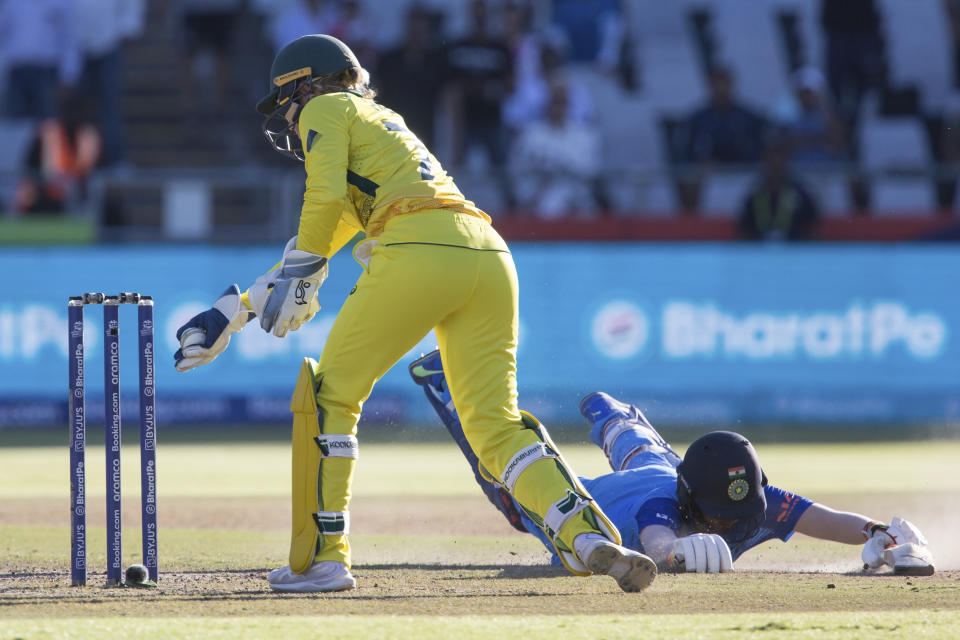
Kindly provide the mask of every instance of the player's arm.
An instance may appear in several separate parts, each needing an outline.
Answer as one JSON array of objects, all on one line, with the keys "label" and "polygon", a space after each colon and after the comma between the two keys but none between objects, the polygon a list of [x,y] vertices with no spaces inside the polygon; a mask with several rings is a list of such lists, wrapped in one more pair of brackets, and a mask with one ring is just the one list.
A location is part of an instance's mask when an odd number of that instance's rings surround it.
[{"label": "player's arm", "polygon": [[674,543],[678,538],[674,530],[667,526],[654,524],[646,526],[640,533],[640,540],[644,553],[654,560],[660,570],[670,570],[669,561],[669,557]]},{"label": "player's arm", "polygon": [[813,537],[848,544],[863,544],[868,537],[865,533],[867,525],[873,522],[870,518],[856,513],[839,511],[834,510],[819,503],[814,503],[805,510],[796,523],[794,531]]},{"label": "player's arm", "polygon": [[[192,317],[178,329],[176,336],[181,345],[174,355],[176,371],[186,371],[215,360],[226,349],[233,334],[239,332],[251,320],[262,312],[271,291],[275,285],[287,256],[296,244],[296,235],[287,242],[282,260],[256,281],[254,285],[242,294],[236,284],[231,285],[214,303],[212,307]],[[312,314],[319,310],[319,305],[313,305]]]},{"label": "player's arm", "polygon": [[[286,331],[297,329],[320,309],[316,292],[326,275],[326,260],[317,261],[314,256],[296,250],[297,236],[287,242],[281,261],[261,277],[246,291],[241,293],[237,285],[233,284],[216,300],[211,308],[192,317],[178,329],[176,336],[181,346],[174,355],[177,371],[186,371],[212,361],[226,349],[233,334],[241,330],[254,317],[274,313],[274,322],[271,326],[277,336],[280,326]],[[294,293],[295,303],[297,291],[302,291],[305,304],[297,304],[284,325],[276,325],[276,307],[283,304],[284,296],[275,297],[272,312],[270,302],[279,285],[283,291],[285,280],[288,290],[293,282],[293,273],[300,273]],[[305,263],[307,268],[300,266]]]},{"label": "player's arm", "polygon": [[296,249],[329,258],[356,233],[356,227],[347,238],[343,238],[349,229],[340,222],[344,213],[352,209],[347,186],[349,146],[350,142],[348,133],[349,119],[357,117],[351,102],[342,96],[331,94],[316,97],[310,100],[304,108],[299,121],[299,132],[303,146],[307,176],[303,203],[299,223]]},{"label": "player's arm", "polygon": [[[259,316],[261,328],[279,337],[284,337],[288,331],[294,331],[307,322],[319,311],[318,292],[328,273],[328,257],[299,249],[298,235],[287,243],[282,261],[267,273],[260,277],[245,293],[243,299],[245,306]],[[359,231],[347,221],[341,219],[329,244],[328,255],[333,255]]]},{"label": "player's arm", "polygon": [[[283,264],[282,260],[274,265],[264,274],[257,279],[254,284],[241,294],[241,301],[247,310],[257,313],[258,309],[262,310],[265,302],[266,295],[273,286]],[[331,256],[341,249],[358,233],[359,229],[343,218],[335,231],[331,244]],[[287,244],[284,250],[284,256],[297,247],[298,236],[294,236]]]},{"label": "player's arm", "polygon": [[795,530],[813,537],[849,544],[865,544],[861,554],[865,569],[876,569],[885,564],[893,568],[895,573],[906,575],[930,575],[934,573],[933,555],[929,550],[927,540],[914,524],[895,516],[888,525],[856,513],[836,511],[818,503],[813,503],[797,521]]},{"label": "player's arm", "polygon": [[[351,102],[335,94],[312,98],[304,108],[297,126],[303,146],[307,176],[304,199],[295,244],[285,249],[283,261],[279,268],[258,279],[246,298],[260,319],[261,328],[282,338],[312,318],[319,308],[317,301],[318,290],[327,276],[328,259],[356,234],[357,229],[343,214],[352,207],[347,192],[347,170],[349,149],[348,118],[356,117]],[[266,291],[262,305],[253,290]]]},{"label": "player's arm", "polygon": [[288,331],[294,331],[307,322],[319,311],[318,292],[328,273],[327,258],[297,249],[298,239],[295,235],[286,245],[282,260],[278,266],[257,279],[245,294],[244,305],[260,317],[260,327],[278,337],[284,337]]}]

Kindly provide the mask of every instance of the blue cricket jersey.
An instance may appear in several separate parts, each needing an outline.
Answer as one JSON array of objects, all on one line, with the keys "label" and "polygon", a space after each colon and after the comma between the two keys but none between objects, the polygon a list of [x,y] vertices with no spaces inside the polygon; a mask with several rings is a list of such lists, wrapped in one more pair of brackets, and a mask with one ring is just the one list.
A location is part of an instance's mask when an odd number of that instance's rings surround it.
[{"label": "blue cricket jersey", "polygon": [[[640,532],[649,525],[657,524],[669,527],[680,537],[693,533],[682,520],[676,495],[677,477],[675,466],[680,459],[637,409],[637,415],[628,419],[620,418],[626,428],[609,437],[604,429],[605,421],[595,422],[590,435],[591,440],[604,450],[614,469],[622,469],[593,479],[581,477],[581,482],[620,531],[624,546],[641,551]],[[735,559],[751,548],[773,538],[785,541],[791,537],[797,521],[813,501],[772,486],[765,486],[767,507],[764,521],[751,538],[735,541],[732,537],[724,536]],[[428,398],[473,469],[477,481],[495,506],[502,490],[485,479],[478,470],[479,460],[466,438],[446,385],[441,378],[423,383]],[[537,537],[553,555],[552,564],[561,564],[548,537],[514,501],[516,509],[526,530]],[[416,361],[435,372],[441,368],[439,352],[434,352],[428,361],[423,359]]]},{"label": "blue cricket jersey", "polygon": [[[646,526],[657,524],[669,527],[681,537],[692,533],[682,520],[676,495],[677,477],[676,470],[666,456],[652,452],[645,452],[631,459],[629,469],[606,474],[593,479],[581,478],[582,482],[606,514],[620,531],[624,546],[643,552],[639,537],[640,533]],[[749,549],[773,538],[785,541],[791,537],[797,521],[813,501],[770,485],[764,487],[767,506],[765,519],[753,536],[736,542],[725,537],[735,560]],[[541,530],[531,521],[524,516],[524,524],[529,532],[535,534],[551,552],[554,548]],[[554,553],[553,564],[561,564]]]}]

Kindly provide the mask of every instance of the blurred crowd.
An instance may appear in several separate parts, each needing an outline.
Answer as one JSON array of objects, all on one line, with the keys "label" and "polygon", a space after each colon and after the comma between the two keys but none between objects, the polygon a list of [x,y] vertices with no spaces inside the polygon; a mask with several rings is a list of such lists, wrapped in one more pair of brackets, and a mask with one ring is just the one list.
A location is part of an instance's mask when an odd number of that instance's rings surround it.
[{"label": "blurred crowd", "polygon": [[[199,114],[214,113],[219,127],[252,128],[250,119],[230,119],[236,95],[254,96],[267,84],[259,66],[255,74],[236,69],[240,53],[254,46],[242,25],[255,24],[267,58],[287,42],[306,33],[331,33],[348,43],[371,73],[380,103],[393,108],[454,173],[482,172],[492,177],[500,210],[542,219],[597,219],[611,214],[610,155],[617,140],[603,137],[604,119],[621,96],[625,110],[644,90],[644,70],[660,61],[639,56],[628,0],[463,0],[455,13],[446,2],[421,0],[404,3],[396,35],[384,41],[376,14],[389,4],[370,0],[115,0],[0,0],[0,68],[2,79],[0,140],[13,122],[30,122],[30,133],[21,158],[7,153],[0,174],[25,166],[8,210],[56,212],[80,194],[91,171],[135,169],[123,110],[126,75],[123,61],[131,43],[162,27],[174,32],[178,51],[180,120],[184,129],[210,129]],[[771,95],[768,105],[750,105],[739,97],[737,72],[720,56],[703,56],[705,100],[663,121],[663,132],[677,215],[693,214],[703,206],[703,178],[719,168],[747,169],[755,174],[739,208],[739,230],[746,239],[800,239],[816,237],[822,206],[801,177],[807,170],[838,168],[854,212],[870,207],[868,188],[858,170],[859,120],[870,98],[896,113],[919,115],[916,96],[890,86],[883,14],[874,0],[818,0],[822,69],[798,57],[789,73],[789,95]],[[943,167],[960,161],[958,114],[947,111],[927,117],[932,159]],[[942,0],[943,18],[950,25],[957,89],[960,85],[960,0]],[[955,204],[955,179],[936,175],[936,209],[951,210]],[[611,155],[629,158],[630,149]]]},{"label": "blurred crowd", "polygon": [[[0,98],[0,115],[11,124],[4,125],[4,161],[0,171],[10,171],[22,167],[24,174],[16,186],[11,208],[19,212],[57,212],[83,192],[85,178],[98,166],[115,167],[125,163],[127,147],[125,121],[121,110],[124,88],[124,45],[142,32],[145,6],[143,0],[32,0],[28,2],[0,1],[0,69],[5,71]],[[19,130],[28,133],[20,157],[8,142]]]}]

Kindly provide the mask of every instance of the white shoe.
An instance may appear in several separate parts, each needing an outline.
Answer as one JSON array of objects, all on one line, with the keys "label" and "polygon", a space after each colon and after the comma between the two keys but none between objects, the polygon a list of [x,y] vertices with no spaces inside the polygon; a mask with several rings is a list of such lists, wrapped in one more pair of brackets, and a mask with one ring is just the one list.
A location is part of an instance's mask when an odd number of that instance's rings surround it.
[{"label": "white shoe", "polygon": [[300,574],[293,572],[289,566],[274,570],[269,573],[268,578],[271,589],[281,592],[295,592],[299,593],[314,592],[327,592],[348,590],[356,588],[356,580],[344,563],[333,561],[323,561],[315,563],[304,572]]},{"label": "white shoe", "polygon": [[652,559],[641,553],[616,544],[605,539],[600,539],[591,542],[583,554],[586,558],[586,566],[595,574],[609,575],[615,579],[622,590],[626,592],[640,592],[650,585],[657,575],[656,565]]}]

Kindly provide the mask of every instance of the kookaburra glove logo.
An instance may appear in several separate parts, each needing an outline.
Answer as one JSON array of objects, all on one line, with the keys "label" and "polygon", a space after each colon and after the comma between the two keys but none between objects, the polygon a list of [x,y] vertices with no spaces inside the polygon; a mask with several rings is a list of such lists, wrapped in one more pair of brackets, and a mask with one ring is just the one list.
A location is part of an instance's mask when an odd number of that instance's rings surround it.
[{"label": "kookaburra glove logo", "polygon": [[300,305],[310,304],[307,298],[307,289],[309,289],[311,285],[310,283],[304,280],[299,280],[295,293],[295,304]]}]

